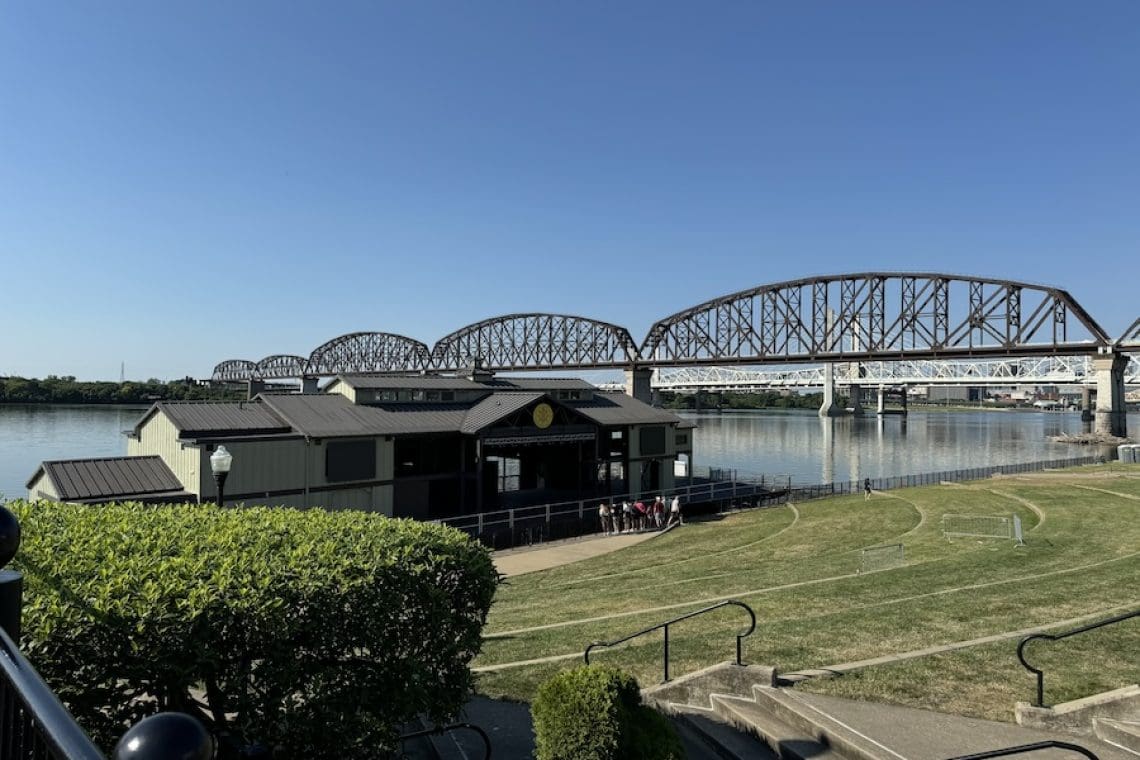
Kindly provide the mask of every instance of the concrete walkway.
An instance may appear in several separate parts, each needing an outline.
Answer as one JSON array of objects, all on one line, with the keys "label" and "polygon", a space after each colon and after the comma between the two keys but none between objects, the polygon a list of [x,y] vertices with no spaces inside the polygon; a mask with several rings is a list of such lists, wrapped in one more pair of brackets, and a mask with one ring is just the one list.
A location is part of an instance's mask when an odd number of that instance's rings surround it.
[{"label": "concrete walkway", "polygon": [[598,556],[641,543],[668,531],[647,530],[639,533],[626,533],[609,536],[596,535],[493,552],[493,562],[500,574],[509,577],[551,568]]}]

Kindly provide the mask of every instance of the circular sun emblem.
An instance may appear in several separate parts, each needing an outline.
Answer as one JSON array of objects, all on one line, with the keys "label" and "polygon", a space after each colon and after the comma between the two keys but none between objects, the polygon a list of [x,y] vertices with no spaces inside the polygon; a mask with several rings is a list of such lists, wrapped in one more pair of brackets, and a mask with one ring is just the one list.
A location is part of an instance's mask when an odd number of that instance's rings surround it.
[{"label": "circular sun emblem", "polygon": [[541,403],[534,408],[533,413],[533,421],[537,428],[544,429],[550,426],[553,420],[553,411],[549,404]]}]

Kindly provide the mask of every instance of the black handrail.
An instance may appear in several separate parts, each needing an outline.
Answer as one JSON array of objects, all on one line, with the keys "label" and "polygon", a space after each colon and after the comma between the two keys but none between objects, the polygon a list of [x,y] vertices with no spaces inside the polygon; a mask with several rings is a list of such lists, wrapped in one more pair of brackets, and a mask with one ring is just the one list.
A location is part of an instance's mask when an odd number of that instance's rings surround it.
[{"label": "black handrail", "polygon": [[1000,757],[1031,752],[1044,749],[1057,748],[1068,750],[1079,753],[1090,760],[1099,760],[1098,756],[1083,746],[1061,741],[1049,740],[1029,744],[1014,746],[967,755],[958,756],[947,760],[984,760],[988,758]]},{"label": "black handrail", "polygon": [[462,722],[440,726],[436,726],[431,728],[402,735],[399,737],[401,741],[417,737],[441,734],[450,731],[462,729],[470,730],[475,732],[479,735],[483,742],[485,751],[484,760],[490,760],[492,753],[492,748],[490,739],[485,730],[474,724]]},{"label": "black handrail", "polygon": [[1036,707],[1044,707],[1044,676],[1043,671],[1030,665],[1026,660],[1024,654],[1025,648],[1030,641],[1036,639],[1055,641],[1120,622],[1140,615],[1140,610],[1136,610],[1059,634],[1047,634],[1041,633],[1029,635],[1022,639],[1017,648],[1017,656],[1023,666],[1032,673],[1036,674],[1037,684],[1037,696]]},{"label": "black handrail", "polygon": [[610,642],[604,642],[596,641],[588,645],[584,653],[585,664],[589,664],[590,651],[596,647],[611,647],[656,630],[660,628],[664,630],[664,640],[663,659],[664,675],[663,682],[669,682],[669,626],[680,621],[690,618],[730,605],[738,606],[744,609],[749,614],[751,621],[750,626],[747,630],[737,634],[736,649],[736,665],[743,665],[742,658],[742,639],[754,632],[756,625],[756,616],[752,609],[745,603],[735,600],[727,600],[711,606],[683,615],[637,632],[620,639]]},{"label": "black handrail", "polygon": [[4,744],[4,757],[17,759],[32,758],[36,747],[46,747],[53,757],[62,760],[104,760],[104,756],[77,724],[72,716],[21,653],[6,632],[0,627],[0,699],[7,705],[0,723],[0,736]]}]

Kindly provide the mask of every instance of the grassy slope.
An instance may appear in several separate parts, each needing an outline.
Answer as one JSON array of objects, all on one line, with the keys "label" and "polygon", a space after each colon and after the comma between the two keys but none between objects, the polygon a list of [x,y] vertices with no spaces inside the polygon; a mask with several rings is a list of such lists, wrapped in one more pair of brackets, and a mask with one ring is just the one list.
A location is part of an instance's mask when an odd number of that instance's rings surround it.
[{"label": "grassy slope", "polygon": [[[860,497],[844,497],[730,516],[718,521],[691,524],[655,540],[604,557],[515,578],[499,592],[486,629],[486,642],[475,667],[580,653],[591,640],[616,638],[727,597],[743,599],[757,612],[758,628],[745,644],[745,661],[775,664],[783,670],[818,667],[953,642],[1093,613],[1137,600],[1133,582],[1140,568],[1140,479],[1088,475],[1088,468],[1073,476],[991,480],[968,485],[919,488],[880,494],[867,503]],[[807,688],[1009,720],[1013,699],[1030,697],[1032,682],[1013,657],[1016,640],[889,667],[872,668],[841,679],[814,683]],[[1136,671],[1123,666],[1140,621],[1104,638],[1111,646],[1089,661],[1072,656],[1076,651],[1095,652],[1094,641],[1074,643],[1066,656],[1043,651],[1042,662],[1065,668],[1047,682],[1051,701],[1137,680]],[[735,607],[674,626],[670,641],[674,675],[729,658],[745,615]],[[1019,514],[1028,534],[1025,548],[1007,542],[942,538],[939,521],[944,513]],[[492,695],[528,700],[543,677],[578,660],[572,659],[481,674],[480,690]],[[652,634],[597,657],[631,670],[645,685],[661,679],[661,636]],[[895,541],[906,545],[906,566],[860,575],[860,548]]]}]

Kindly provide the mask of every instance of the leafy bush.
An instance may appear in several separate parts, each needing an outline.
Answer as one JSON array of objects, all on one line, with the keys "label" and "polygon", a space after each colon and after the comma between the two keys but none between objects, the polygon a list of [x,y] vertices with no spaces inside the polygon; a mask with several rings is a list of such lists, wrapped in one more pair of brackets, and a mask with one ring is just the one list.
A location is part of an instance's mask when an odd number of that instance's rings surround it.
[{"label": "leafy bush", "polygon": [[540,686],[532,708],[537,760],[666,760],[685,757],[675,729],[669,721],[650,707],[642,705],[638,684],[632,676],[608,666],[585,666],[560,672]]},{"label": "leafy bush", "polygon": [[136,504],[85,506],[19,501],[8,504],[22,523],[23,543],[15,564],[25,573],[24,648],[30,660],[97,742],[110,747],[126,727],[151,713],[172,708],[198,715],[215,730],[275,748],[277,758],[375,757],[394,744],[396,727],[421,711],[440,721],[460,708],[470,688],[469,662],[479,650],[481,631],[498,579],[487,551],[460,532],[442,526],[363,513],[261,508],[219,509],[213,505],[147,506]]}]

